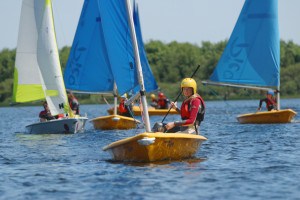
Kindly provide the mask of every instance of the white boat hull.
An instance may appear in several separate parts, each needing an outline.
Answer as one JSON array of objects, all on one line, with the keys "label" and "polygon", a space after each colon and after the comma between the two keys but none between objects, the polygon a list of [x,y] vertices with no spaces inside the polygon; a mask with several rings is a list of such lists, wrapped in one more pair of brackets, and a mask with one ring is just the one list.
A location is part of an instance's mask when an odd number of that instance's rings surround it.
[{"label": "white boat hull", "polygon": [[32,134],[71,134],[81,132],[84,130],[85,124],[88,119],[89,118],[83,117],[80,117],[76,118],[67,118],[51,120],[52,121],[40,122],[36,123],[26,126],[27,133]]}]

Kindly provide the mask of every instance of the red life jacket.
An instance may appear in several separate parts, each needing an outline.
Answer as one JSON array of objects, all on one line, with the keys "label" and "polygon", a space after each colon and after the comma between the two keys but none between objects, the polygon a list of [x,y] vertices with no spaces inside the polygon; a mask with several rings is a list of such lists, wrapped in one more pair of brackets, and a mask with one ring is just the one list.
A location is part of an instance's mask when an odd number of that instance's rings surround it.
[{"label": "red life jacket", "polygon": [[167,107],[167,100],[165,99],[158,99],[157,103],[159,108],[162,109],[166,109]]},{"label": "red life jacket", "polygon": [[199,107],[198,112],[195,121],[195,122],[198,121],[198,123],[199,123],[204,120],[205,110],[205,105],[204,101],[200,95],[196,94],[194,95],[193,95],[189,98],[184,101],[181,106],[181,116],[182,120],[189,119],[190,117],[192,105],[193,100],[196,98],[200,100],[201,110]]},{"label": "red life jacket", "polygon": [[266,105],[267,108],[269,108],[269,106],[273,106],[276,105],[276,100],[274,100],[271,98],[267,98]]},{"label": "red life jacket", "polygon": [[126,107],[125,106],[125,101],[126,100],[122,99],[119,105],[119,112],[122,114],[129,112],[128,111]]}]

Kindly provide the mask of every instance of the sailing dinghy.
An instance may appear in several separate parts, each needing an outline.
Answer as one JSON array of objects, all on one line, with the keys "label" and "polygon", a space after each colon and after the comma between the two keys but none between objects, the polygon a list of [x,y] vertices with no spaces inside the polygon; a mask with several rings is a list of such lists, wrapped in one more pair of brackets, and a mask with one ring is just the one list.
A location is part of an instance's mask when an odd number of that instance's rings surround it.
[{"label": "sailing dinghy", "polygon": [[14,102],[21,103],[36,101],[46,99],[52,116],[65,113],[63,118],[43,122],[39,122],[26,126],[27,132],[35,134],[46,133],[46,134],[69,133],[76,133],[84,130],[85,123],[88,119],[85,117],[75,116],[70,108],[68,101],[64,83],[62,75],[57,46],[52,11],[52,4],[51,0],[23,0],[20,20],[18,42],[17,46],[14,79],[13,98]]},{"label": "sailing dinghy", "polygon": [[[269,91],[270,90],[280,91],[280,41],[278,23],[278,0],[246,0],[227,45],[209,81],[203,81],[204,84],[227,86]],[[277,96],[277,110],[259,112],[240,115],[236,119],[241,123],[289,123],[297,113],[291,109],[280,110],[280,94],[278,91]]]},{"label": "sailing dinghy", "polygon": [[[143,110],[143,118],[146,130],[146,131],[135,136],[127,138],[114,142],[103,148],[104,151],[108,151],[112,155],[112,159],[116,161],[129,162],[149,162],[165,160],[179,160],[187,158],[190,158],[195,155],[198,149],[206,138],[200,135],[185,134],[173,133],[151,132],[146,96],[146,89],[144,83],[144,78],[140,60],[138,45],[132,15],[130,0],[117,0],[113,1],[97,0],[99,6],[106,10],[110,17],[106,18],[103,16],[101,19],[101,23],[110,25],[103,29],[104,32],[110,32],[106,39],[106,40],[111,42],[106,44],[108,47],[113,46],[113,51],[118,53],[120,58],[124,53],[128,55],[130,53],[132,61],[129,64],[128,60],[124,60],[124,63],[119,60],[110,66],[115,77],[119,93],[124,93],[134,88],[138,87],[140,91]],[[123,84],[118,84],[123,82],[125,72],[129,77],[128,73],[133,73],[131,75],[134,85],[132,85],[130,81]],[[131,40],[129,44],[125,39],[129,37]],[[112,17],[114,23],[112,23]]]},{"label": "sailing dinghy", "polygon": [[[74,92],[79,92],[93,94],[114,94],[114,106],[110,111],[108,116],[102,116],[94,118],[90,120],[93,124],[94,128],[103,130],[114,129],[129,129],[136,128],[140,121],[130,117],[118,115],[117,110],[117,99],[118,93],[123,94],[117,89],[122,85],[127,84],[135,86],[136,75],[133,68],[133,52],[129,33],[125,34],[113,28],[119,28],[110,25],[115,22],[116,17],[108,12],[110,7],[106,11],[106,6],[111,6],[110,4],[103,1],[96,0],[94,1],[85,1],[83,6],[81,15],[78,24],[77,29],[64,75],[66,87]],[[158,88],[147,59],[140,29],[139,30],[138,44],[140,47],[141,61],[143,65],[144,73],[147,84],[147,88],[150,92]],[[122,65],[130,66],[131,69],[125,72],[121,70]],[[116,38],[124,37],[128,37],[121,40],[112,42]],[[112,65],[116,66],[116,71],[111,71]],[[116,83],[116,73],[121,77]],[[129,93],[136,93],[137,89],[133,90]],[[115,38],[111,38],[111,34],[115,36]],[[124,49],[119,48],[120,44]],[[136,12],[134,15],[138,17]]]}]

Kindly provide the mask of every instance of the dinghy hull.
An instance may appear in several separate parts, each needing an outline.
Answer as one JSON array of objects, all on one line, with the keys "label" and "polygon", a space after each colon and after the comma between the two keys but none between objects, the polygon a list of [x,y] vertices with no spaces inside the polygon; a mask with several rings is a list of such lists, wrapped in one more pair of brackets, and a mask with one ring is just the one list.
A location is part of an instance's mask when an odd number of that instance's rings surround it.
[{"label": "dinghy hull", "polygon": [[243,124],[246,123],[260,124],[275,123],[290,123],[294,117],[297,113],[294,111],[290,109],[287,109],[283,110],[278,110],[280,111],[275,110],[262,112],[252,113],[240,115],[237,118],[238,122]]},{"label": "dinghy hull", "polygon": [[40,122],[36,123],[26,126],[27,133],[32,134],[72,134],[84,131],[84,127],[86,122],[88,118],[84,117],[79,117],[77,118],[67,118],[51,120],[52,121]]},{"label": "dinghy hull", "polygon": [[96,129],[106,130],[121,129],[129,129],[136,128],[140,121],[137,120],[133,118],[117,115],[110,115],[108,116],[98,117],[90,120],[91,124],[92,122],[94,127]]},{"label": "dinghy hull", "polygon": [[200,135],[189,134],[173,133],[151,133],[145,132],[132,137],[117,141],[103,148],[104,151],[109,151],[114,161],[131,162],[150,162],[168,160],[168,161],[185,159],[193,157],[197,151],[200,147],[203,141],[207,140],[206,138]]},{"label": "dinghy hull", "polygon": [[[149,107],[148,110],[148,112],[150,116],[157,115],[165,115],[167,114],[169,109],[156,109],[153,107]],[[133,106],[132,111],[134,116],[141,116],[141,111],[139,106]],[[169,113],[169,115],[172,114],[178,114],[177,110],[171,109]],[[108,109],[107,112],[112,115],[113,113],[113,109]]]},{"label": "dinghy hull", "polygon": [[[150,116],[155,115],[165,115],[167,114],[169,109],[157,109],[153,107],[149,107],[148,110],[148,112]],[[133,112],[135,116],[141,116],[141,112],[140,107],[136,106],[133,106]],[[172,114],[178,114],[178,112],[176,110],[172,109],[171,109],[169,113],[169,115]]]}]

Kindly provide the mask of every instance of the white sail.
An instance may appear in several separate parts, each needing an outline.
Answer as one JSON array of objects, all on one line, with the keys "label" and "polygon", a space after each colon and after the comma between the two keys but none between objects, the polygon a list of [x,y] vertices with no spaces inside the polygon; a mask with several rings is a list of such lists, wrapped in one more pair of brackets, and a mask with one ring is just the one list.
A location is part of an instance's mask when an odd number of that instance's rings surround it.
[{"label": "white sail", "polygon": [[46,98],[52,115],[56,115],[60,113],[65,113],[69,108],[62,75],[57,46],[53,18],[51,0],[23,0],[20,22],[18,44],[16,58],[14,89],[14,100],[17,102],[28,102]]}]

